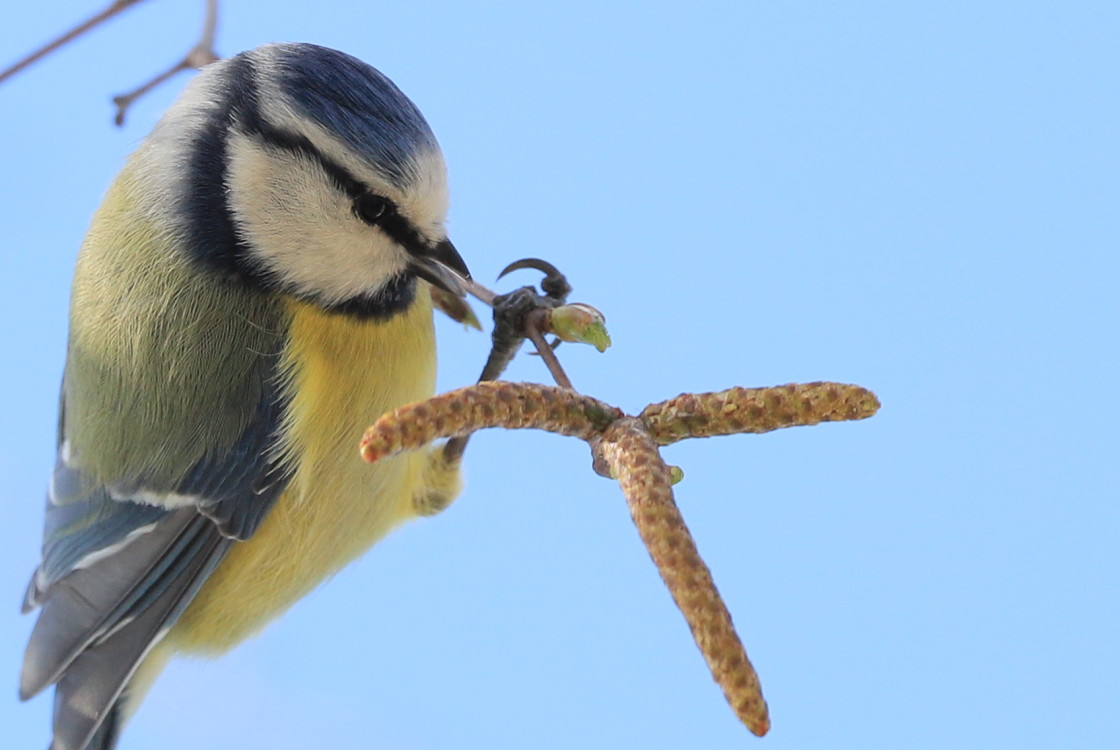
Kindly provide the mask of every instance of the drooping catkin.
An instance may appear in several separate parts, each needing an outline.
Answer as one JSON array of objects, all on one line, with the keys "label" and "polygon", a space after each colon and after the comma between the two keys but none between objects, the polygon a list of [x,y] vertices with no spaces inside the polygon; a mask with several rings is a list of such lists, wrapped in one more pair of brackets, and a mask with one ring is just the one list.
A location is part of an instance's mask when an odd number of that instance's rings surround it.
[{"label": "drooping catkin", "polygon": [[634,522],[666,586],[685,618],[714,678],[721,687],[734,712],[755,735],[762,736],[769,730],[768,708],[762,695],[758,677],[735,630],[729,613],[674,501],[669,473],[644,425],[636,419],[627,417],[615,422],[604,435],[599,446],[621,486]]}]

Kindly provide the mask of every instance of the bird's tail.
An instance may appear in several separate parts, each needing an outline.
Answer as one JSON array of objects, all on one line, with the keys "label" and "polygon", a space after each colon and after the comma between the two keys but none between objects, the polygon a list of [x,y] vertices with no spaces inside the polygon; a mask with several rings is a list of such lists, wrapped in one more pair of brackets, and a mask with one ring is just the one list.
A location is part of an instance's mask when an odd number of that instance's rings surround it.
[{"label": "bird's tail", "polygon": [[[125,699],[121,698],[114,702],[103,722],[86,744],[85,750],[113,750],[116,746],[124,716],[124,705]],[[51,750],[54,750],[53,742]]]},{"label": "bird's tail", "polygon": [[[113,750],[116,746],[121,730],[134,713],[152,685],[167,663],[171,655],[170,650],[157,646],[144,659],[125,684],[124,688],[100,718],[95,719],[96,729],[89,735],[90,717],[81,710],[81,697],[68,693],[64,680],[56,687],[53,720],[54,731],[53,740],[49,750],[71,750],[76,747],[82,750]],[[82,745],[82,736],[89,736]]]}]

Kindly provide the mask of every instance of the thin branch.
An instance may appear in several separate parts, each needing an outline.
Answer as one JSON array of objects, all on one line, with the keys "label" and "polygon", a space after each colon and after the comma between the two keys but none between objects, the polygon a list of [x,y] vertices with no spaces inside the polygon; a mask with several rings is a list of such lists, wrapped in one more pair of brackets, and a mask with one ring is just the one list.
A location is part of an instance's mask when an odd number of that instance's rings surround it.
[{"label": "thin branch", "polygon": [[137,100],[171,78],[176,74],[190,68],[183,60],[132,91],[125,94],[114,96],[112,100],[117,109],[114,118],[114,125],[123,126],[128,108]]},{"label": "thin branch", "polygon": [[487,306],[493,307],[496,296],[494,292],[482,285],[472,279],[463,279],[459,281],[469,293]]},{"label": "thin branch", "polygon": [[132,6],[137,4],[143,0],[115,0],[105,9],[88,19],[82,22],[0,72],[0,84],[27,67],[64,46]]},{"label": "thin branch", "polygon": [[178,73],[187,70],[198,69],[221,58],[213,51],[218,18],[218,0],[206,0],[206,13],[202,32],[198,41],[179,62],[140,86],[131,92],[113,97],[117,110],[114,121],[117,126],[122,126],[129,108],[134,102],[174,76]]},{"label": "thin branch", "polygon": [[556,383],[560,386],[572,390],[576,390],[566,374],[553,349],[544,338],[541,332],[542,328],[546,328],[550,311],[542,310],[530,316],[526,323],[526,335],[534,345]]},{"label": "thin branch", "polygon": [[[478,378],[478,382],[494,381],[499,378],[518,351],[524,339],[522,316],[511,315],[515,308],[507,305],[511,300],[512,295],[499,295],[471,279],[462,279],[461,282],[466,290],[492,309],[494,324],[491,338],[492,342],[488,357]],[[443,447],[443,460],[450,465],[458,464],[464,455],[471,436],[469,432],[464,434],[452,436]],[[529,302],[534,298],[527,296],[524,288],[517,298],[523,302]]]}]

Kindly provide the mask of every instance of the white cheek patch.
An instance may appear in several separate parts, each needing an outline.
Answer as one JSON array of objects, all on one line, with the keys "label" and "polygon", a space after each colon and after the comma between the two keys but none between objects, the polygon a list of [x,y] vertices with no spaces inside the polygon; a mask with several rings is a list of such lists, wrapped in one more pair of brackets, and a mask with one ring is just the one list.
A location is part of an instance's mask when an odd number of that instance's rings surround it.
[{"label": "white cheek patch", "polygon": [[353,217],[349,198],[332,185],[317,162],[299,153],[265,147],[251,137],[233,132],[228,143],[230,207],[237,227],[248,242],[255,260],[285,284],[328,303],[337,303],[378,290],[387,280],[406,269],[407,254],[385,235]]}]

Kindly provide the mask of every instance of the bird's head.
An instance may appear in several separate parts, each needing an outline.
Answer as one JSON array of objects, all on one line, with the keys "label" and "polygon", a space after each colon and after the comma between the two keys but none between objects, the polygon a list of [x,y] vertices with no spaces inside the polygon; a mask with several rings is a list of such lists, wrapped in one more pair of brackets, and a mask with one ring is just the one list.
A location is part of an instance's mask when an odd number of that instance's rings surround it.
[{"label": "bird's head", "polygon": [[328,309],[366,316],[388,315],[410,304],[418,277],[461,296],[460,278],[469,278],[468,268],[446,236],[447,188],[446,167],[439,145],[419,110],[389,79],[367,64],[341,52],[308,44],[271,44],[206,67],[156,128],[145,147],[173,197],[168,208],[182,244],[195,258],[213,268],[262,287],[300,297]]}]

